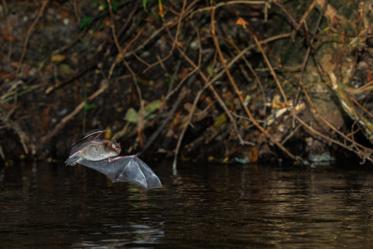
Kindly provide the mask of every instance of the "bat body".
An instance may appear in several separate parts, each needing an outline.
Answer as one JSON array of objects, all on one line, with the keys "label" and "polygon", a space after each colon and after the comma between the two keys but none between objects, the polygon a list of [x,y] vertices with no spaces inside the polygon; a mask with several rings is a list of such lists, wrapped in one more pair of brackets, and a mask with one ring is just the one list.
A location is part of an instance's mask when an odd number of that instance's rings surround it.
[{"label": "bat body", "polygon": [[78,143],[74,144],[70,152],[69,158],[64,162],[68,165],[73,166],[78,163],[82,160],[99,161],[111,157],[117,156],[121,153],[121,148],[119,144],[105,139],[99,138],[104,134],[105,130],[95,130],[97,131],[92,131],[85,135]]},{"label": "bat body", "polygon": [[74,146],[71,150],[69,158],[64,162],[68,165],[73,166],[83,160],[95,161],[99,161],[107,158],[116,156],[120,154],[121,149],[118,145],[108,140],[104,140],[94,139],[95,140],[86,141],[78,144]]},{"label": "bat body", "polygon": [[135,155],[129,156],[119,156],[121,149],[119,144],[108,140],[98,138],[103,131],[97,131],[87,135],[77,144],[72,147],[69,158],[65,161],[66,165],[72,166],[79,164],[100,172],[108,177],[112,182],[128,182],[136,184],[146,189],[163,187],[157,176],[148,165]]},{"label": "bat body", "polygon": [[148,165],[135,155],[130,156],[120,156],[109,158],[99,161],[92,161],[84,159],[78,163],[82,165],[100,172],[105,175],[113,182],[128,182],[133,183],[142,187],[146,189],[157,188],[163,187],[157,175],[152,171]]}]

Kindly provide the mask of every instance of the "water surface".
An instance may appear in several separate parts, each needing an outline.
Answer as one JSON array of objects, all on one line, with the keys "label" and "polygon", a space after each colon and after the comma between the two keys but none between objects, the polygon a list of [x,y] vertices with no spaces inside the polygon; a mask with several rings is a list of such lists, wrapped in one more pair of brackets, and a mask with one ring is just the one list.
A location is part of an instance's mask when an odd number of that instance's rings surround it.
[{"label": "water surface", "polygon": [[146,192],[126,183],[112,184],[103,176],[97,172],[79,167],[65,167],[60,164],[29,163],[0,169],[0,248],[183,248],[371,248],[373,244],[373,170],[358,170],[327,167],[313,169],[309,168],[282,168],[270,166],[181,165],[176,176],[172,175],[171,166],[166,163],[153,167],[165,185],[163,189]]}]

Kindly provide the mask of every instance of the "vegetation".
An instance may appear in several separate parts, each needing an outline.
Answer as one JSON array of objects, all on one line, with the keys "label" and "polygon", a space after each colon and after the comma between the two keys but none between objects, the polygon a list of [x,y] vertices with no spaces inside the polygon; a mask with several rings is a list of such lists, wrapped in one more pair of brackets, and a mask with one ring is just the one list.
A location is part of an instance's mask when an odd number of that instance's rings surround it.
[{"label": "vegetation", "polygon": [[295,1],[161,1],[102,0],[90,1],[2,1],[0,12],[0,36],[3,44],[0,48],[0,155],[3,160],[25,156],[42,157],[65,157],[70,146],[82,133],[95,128],[106,128],[122,145],[127,153],[145,151],[145,154],[185,159],[248,163],[263,160],[287,159],[302,163],[329,161],[348,155],[372,162],[373,125],[372,121],[373,9],[370,1],[327,1],[323,0]]}]

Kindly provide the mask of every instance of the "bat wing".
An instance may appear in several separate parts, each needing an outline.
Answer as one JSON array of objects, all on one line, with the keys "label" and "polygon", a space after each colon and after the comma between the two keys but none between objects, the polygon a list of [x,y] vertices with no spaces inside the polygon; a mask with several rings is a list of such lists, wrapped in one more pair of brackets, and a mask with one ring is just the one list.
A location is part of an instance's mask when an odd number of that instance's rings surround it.
[{"label": "bat wing", "polygon": [[141,186],[146,189],[154,188],[158,188],[163,187],[158,177],[151,169],[148,165],[136,156],[124,156],[122,157],[116,157],[103,160],[99,161],[95,161],[83,160],[78,163],[82,165],[92,169],[96,170],[105,175],[114,182],[128,182],[136,184]]},{"label": "bat wing", "polygon": [[84,135],[84,137],[74,144],[73,145],[71,150],[70,155],[73,154],[84,147],[88,144],[93,141],[102,141],[102,139],[100,138],[105,131],[106,130],[93,130]]},{"label": "bat wing", "polygon": [[97,130],[92,130],[85,134],[84,137],[81,138],[80,141],[88,139],[94,139],[98,138],[103,135],[102,134],[106,132],[106,130],[96,129]]}]

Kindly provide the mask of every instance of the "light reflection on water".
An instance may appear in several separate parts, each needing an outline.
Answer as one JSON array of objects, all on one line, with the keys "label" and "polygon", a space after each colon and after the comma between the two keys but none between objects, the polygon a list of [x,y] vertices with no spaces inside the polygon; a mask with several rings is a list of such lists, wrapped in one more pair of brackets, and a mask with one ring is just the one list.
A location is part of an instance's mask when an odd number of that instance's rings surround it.
[{"label": "light reflection on water", "polygon": [[178,176],[172,176],[171,165],[164,164],[154,168],[165,185],[164,189],[146,192],[126,184],[112,184],[103,176],[93,171],[83,168],[66,168],[60,165],[34,164],[18,165],[0,170],[0,248],[253,248],[338,248],[342,247],[359,248],[369,248],[372,241],[373,171],[365,170],[347,170],[331,168],[308,169],[292,168],[281,168],[265,166],[181,165]]}]

